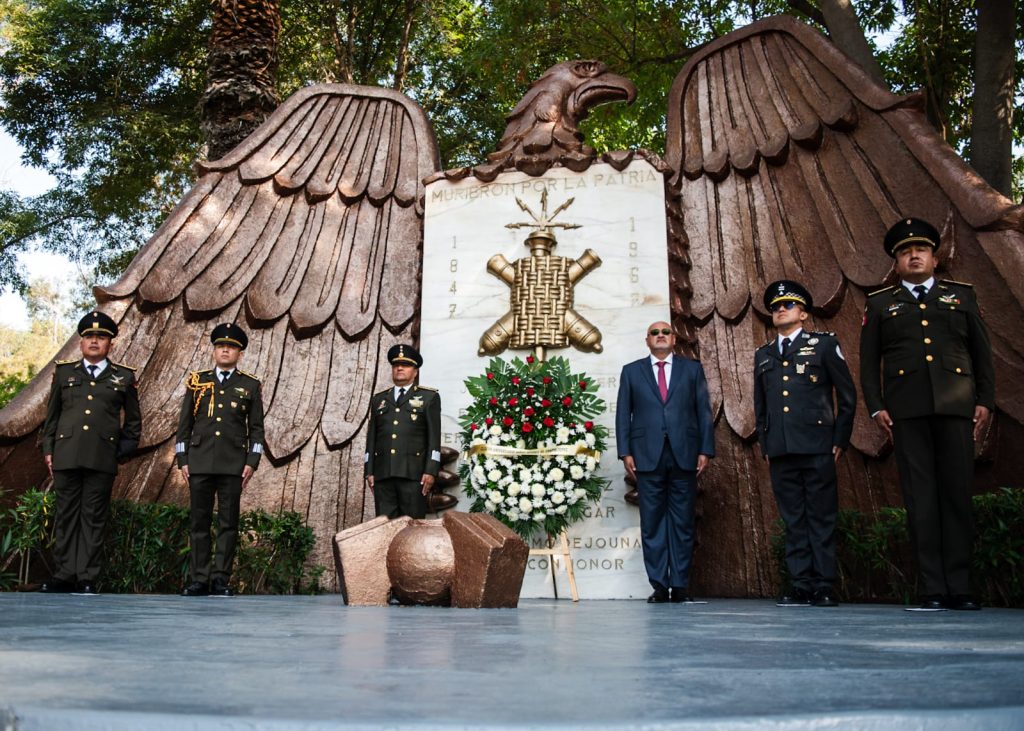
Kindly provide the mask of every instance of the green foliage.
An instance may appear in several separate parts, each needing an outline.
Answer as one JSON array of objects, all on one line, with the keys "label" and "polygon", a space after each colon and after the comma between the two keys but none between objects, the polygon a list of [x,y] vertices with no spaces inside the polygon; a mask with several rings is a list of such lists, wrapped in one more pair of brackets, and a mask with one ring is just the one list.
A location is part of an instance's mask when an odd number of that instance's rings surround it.
[{"label": "green foliage", "polygon": [[[838,595],[844,601],[881,601],[912,602],[918,595],[914,558],[907,528],[906,510],[900,508],[883,508],[878,513],[870,515],[851,510],[840,511],[837,528]],[[975,539],[971,571],[974,590],[989,605],[1024,607],[1024,489],[1001,488],[997,491],[973,497]],[[778,520],[772,539],[772,551],[779,568],[780,583],[784,586],[790,582],[784,559],[784,525]]]},{"label": "green foliage", "polygon": [[[170,505],[112,501],[103,548],[102,568],[97,583],[102,591],[110,593],[178,593],[189,576],[189,512],[187,508]],[[270,514],[262,510],[242,513],[235,563],[234,578],[240,593],[261,594],[320,593],[319,582],[324,566],[307,566],[315,541],[315,534],[294,511]],[[54,493],[30,489],[22,495],[15,506],[0,514],[0,590],[8,590],[28,581],[31,558],[42,559],[45,571],[35,570],[33,574],[52,573],[49,554],[53,546]]]},{"label": "green foliage", "polygon": [[596,475],[608,432],[607,427],[593,422],[607,407],[597,396],[597,385],[585,373],[572,373],[568,359],[560,357],[537,363],[531,355],[527,360],[492,358],[484,375],[467,378],[464,383],[473,401],[460,419],[461,439],[471,455],[460,465],[460,476],[473,501],[470,512],[488,512],[526,539],[542,529],[549,536],[557,535],[570,525],[584,518],[587,504],[598,501],[608,481]]},{"label": "green foliage", "polygon": [[31,375],[24,373],[9,373],[0,376],[0,408],[2,408],[22,390],[28,383],[31,379]]}]

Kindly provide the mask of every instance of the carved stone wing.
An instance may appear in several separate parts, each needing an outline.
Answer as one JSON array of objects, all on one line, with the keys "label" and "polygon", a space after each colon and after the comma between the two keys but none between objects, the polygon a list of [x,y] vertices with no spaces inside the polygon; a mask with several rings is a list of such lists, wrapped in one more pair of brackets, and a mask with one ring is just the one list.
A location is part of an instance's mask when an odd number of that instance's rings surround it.
[{"label": "carved stone wing", "polygon": [[[706,489],[743,516],[736,525],[715,524],[715,531],[740,531],[752,536],[754,552],[765,556],[774,509],[765,466],[753,453],[753,351],[770,337],[761,295],[769,282],[783,277],[797,279],[810,288],[817,306],[813,328],[836,331],[856,382],[859,376],[858,348],[865,295],[890,281],[892,262],[880,245],[887,228],[904,215],[930,219],[943,233],[941,276],[974,283],[990,330],[997,367],[998,424],[986,442],[987,453],[1020,438],[1024,406],[1024,340],[1024,227],[1020,209],[985,184],[932,130],[921,111],[921,96],[898,97],[879,87],[819,33],[788,17],[775,17],[751,25],[711,43],[688,62],[676,78],[669,97],[666,161],[675,171],[670,183],[670,253],[676,321],[697,343],[712,391],[720,452]],[[887,453],[888,445],[859,400],[852,444],[859,451],[840,463],[842,506],[869,509],[899,501],[893,460],[864,460]],[[751,593],[765,593],[764,577],[750,575],[734,578]],[[998,472],[1008,474],[1021,460],[1007,458],[1002,449]]]},{"label": "carved stone wing", "polygon": [[[283,103],[260,128],[224,158],[199,165],[200,179],[136,257],[117,283],[94,290],[101,307],[121,323],[112,358],[138,368],[144,420],[142,454],[121,469],[114,495],[143,500],[183,500],[183,483],[173,466],[173,438],[187,370],[210,367],[209,332],[218,321],[235,320],[250,332],[250,344],[239,367],[261,377],[266,414],[266,439],[268,456],[244,496],[246,507],[296,509],[308,516],[325,546],[337,528],[361,522],[373,509],[363,501],[361,432],[373,390],[390,379],[385,353],[396,340],[414,340],[420,292],[423,178],[440,168],[435,137],[421,108],[402,94],[382,89],[346,85],[322,85],[305,88]],[[27,486],[46,474],[33,436],[42,422],[53,365],[49,366],[0,415],[0,461],[5,487]],[[59,357],[76,357],[75,337],[63,348]]]}]

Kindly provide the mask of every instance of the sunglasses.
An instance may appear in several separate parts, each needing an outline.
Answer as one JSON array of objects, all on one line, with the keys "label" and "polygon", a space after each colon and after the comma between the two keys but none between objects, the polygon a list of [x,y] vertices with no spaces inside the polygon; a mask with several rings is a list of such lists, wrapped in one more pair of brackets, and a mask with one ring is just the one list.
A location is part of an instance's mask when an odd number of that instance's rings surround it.
[{"label": "sunglasses", "polygon": [[663,328],[659,329],[655,328],[649,331],[649,336],[656,336],[660,334],[663,335],[672,335],[672,330],[668,328]]},{"label": "sunglasses", "polygon": [[781,311],[782,309],[789,310],[796,306],[799,303],[790,300],[790,301],[779,302],[774,304],[770,306],[769,311],[772,312]]}]

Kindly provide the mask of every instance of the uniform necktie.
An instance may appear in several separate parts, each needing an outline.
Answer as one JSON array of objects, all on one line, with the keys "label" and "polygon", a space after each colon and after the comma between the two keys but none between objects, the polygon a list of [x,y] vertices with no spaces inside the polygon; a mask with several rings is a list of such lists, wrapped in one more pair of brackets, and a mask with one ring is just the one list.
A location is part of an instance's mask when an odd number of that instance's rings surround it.
[{"label": "uniform necktie", "polygon": [[98,367],[99,366],[90,364],[90,365],[86,366],[90,373],[90,377],[94,379],[95,379]]},{"label": "uniform necktie", "polygon": [[228,371],[223,371],[224,370],[220,371],[220,373],[221,378],[220,379],[222,384],[226,381],[230,374]]},{"label": "uniform necktie", "polygon": [[780,354],[784,354],[790,345],[792,341],[788,338],[783,338],[781,345]]},{"label": "uniform necktie", "polygon": [[658,386],[661,399],[663,403],[667,401],[668,390],[665,370],[666,362],[662,361],[656,364],[658,368]]},{"label": "uniform necktie", "polygon": [[923,301],[928,291],[928,289],[924,285],[920,284],[913,287],[915,293],[918,301]]},{"label": "uniform necktie", "polygon": [[398,399],[401,400],[404,396],[405,392],[405,388],[403,387],[399,389],[399,394]]}]

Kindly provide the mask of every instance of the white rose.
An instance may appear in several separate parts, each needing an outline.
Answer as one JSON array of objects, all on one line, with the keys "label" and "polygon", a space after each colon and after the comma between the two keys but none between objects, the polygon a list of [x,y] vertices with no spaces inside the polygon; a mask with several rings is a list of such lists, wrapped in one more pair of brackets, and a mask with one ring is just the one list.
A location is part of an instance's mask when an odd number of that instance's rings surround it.
[{"label": "white rose", "polygon": [[497,482],[501,478],[502,474],[500,470],[496,469],[492,469],[487,475],[487,479],[491,482]]},{"label": "white rose", "polygon": [[519,481],[524,484],[529,483],[533,481],[533,475],[531,471],[527,469],[522,469],[519,473]]},{"label": "white rose", "polygon": [[[491,490],[487,496],[488,501],[492,503],[498,503],[502,502],[503,498],[502,494],[496,490]],[[492,508],[488,508],[489,510]]]},{"label": "white rose", "polygon": [[533,506],[532,502],[526,497],[522,497],[519,501],[518,506],[519,510],[523,513],[528,513],[532,510]]},{"label": "white rose", "polygon": [[567,506],[565,505],[561,505],[555,509],[555,513],[559,515],[564,515],[567,511]]},{"label": "white rose", "polygon": [[538,483],[534,483],[531,487],[531,493],[534,497],[538,498],[543,497],[546,493],[546,488],[542,484]]},{"label": "white rose", "polygon": [[501,426],[495,424],[490,427],[489,433],[494,436],[500,436],[503,432]]},{"label": "white rose", "polygon": [[510,520],[515,521],[519,519],[519,512],[514,509],[506,511],[506,515]]},{"label": "white rose", "polygon": [[517,496],[521,493],[521,488],[518,483],[512,482],[507,489],[507,493],[511,496]]},{"label": "white rose", "polygon": [[586,442],[589,447],[593,447],[596,443],[596,436],[592,433],[588,433],[585,437]]},{"label": "white rose", "polygon": [[494,513],[496,507],[495,503],[488,500],[484,502],[485,511]]},{"label": "white rose", "polygon": [[550,481],[561,482],[564,478],[564,473],[562,469],[555,467],[549,472],[548,477]]},{"label": "white rose", "polygon": [[563,427],[558,428],[556,434],[556,438],[557,442],[563,444],[567,442],[569,438],[570,434],[569,428]]},{"label": "white rose", "polygon": [[592,457],[587,457],[585,467],[588,472],[593,472],[596,468],[597,464],[596,460]]},{"label": "white rose", "polygon": [[551,502],[557,505],[564,503],[565,499],[564,493],[560,492],[554,492],[550,497]]},{"label": "white rose", "polygon": [[534,521],[540,523],[544,522],[546,515],[542,512],[534,513],[533,518]]},{"label": "white rose", "polygon": [[572,465],[570,468],[570,473],[571,477],[575,480],[579,480],[583,478],[584,474],[583,468],[578,465]]},{"label": "white rose", "polygon": [[586,498],[587,493],[585,489],[578,488],[573,491],[575,496],[577,500]]}]

